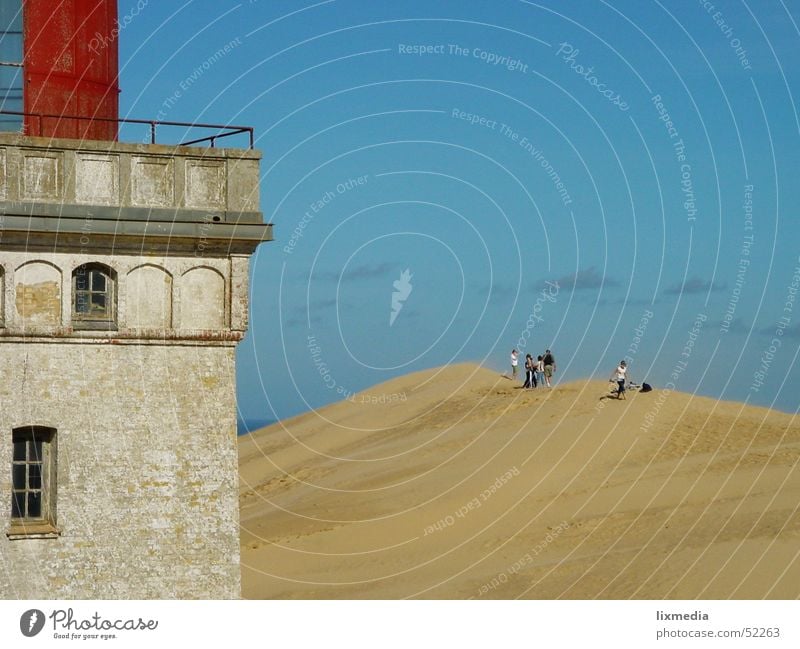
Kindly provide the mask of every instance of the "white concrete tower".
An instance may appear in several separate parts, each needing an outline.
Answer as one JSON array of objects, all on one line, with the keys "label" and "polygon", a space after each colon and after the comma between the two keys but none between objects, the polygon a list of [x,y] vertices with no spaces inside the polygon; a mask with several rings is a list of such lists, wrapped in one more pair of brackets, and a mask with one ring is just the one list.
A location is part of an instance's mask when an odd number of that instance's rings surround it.
[{"label": "white concrete tower", "polygon": [[272,238],[259,210],[259,153],[250,148],[212,148],[208,142],[187,146],[128,144],[95,138],[80,128],[86,115],[74,120],[80,137],[67,138],[39,116],[25,115],[28,133],[0,133],[0,598],[237,598],[240,594],[239,535],[234,352],[248,325],[248,260],[258,244]]}]

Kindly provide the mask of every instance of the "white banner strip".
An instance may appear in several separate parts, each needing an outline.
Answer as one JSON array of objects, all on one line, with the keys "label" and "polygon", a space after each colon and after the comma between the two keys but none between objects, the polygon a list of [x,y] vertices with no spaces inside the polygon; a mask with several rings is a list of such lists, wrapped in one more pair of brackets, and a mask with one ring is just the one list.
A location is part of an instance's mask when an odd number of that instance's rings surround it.
[{"label": "white banner strip", "polygon": [[126,601],[18,602],[0,602],[0,641],[3,647],[116,647],[154,648],[242,646],[302,648],[366,648],[373,649],[419,647],[502,647],[581,646],[626,648],[657,647],[684,644],[713,647],[750,646],[767,647],[800,647],[800,602],[605,601],[464,601],[349,601],[265,602],[243,601]]}]

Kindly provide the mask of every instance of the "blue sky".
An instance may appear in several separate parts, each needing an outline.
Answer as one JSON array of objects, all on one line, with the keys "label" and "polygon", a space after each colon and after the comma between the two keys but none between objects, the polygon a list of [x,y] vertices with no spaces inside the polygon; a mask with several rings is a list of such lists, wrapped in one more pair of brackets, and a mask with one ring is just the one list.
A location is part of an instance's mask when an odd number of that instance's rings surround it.
[{"label": "blue sky", "polygon": [[[512,346],[536,353],[553,348],[559,363],[559,380],[593,376],[605,379],[619,359],[628,355],[634,380],[796,412],[800,305],[794,301],[800,270],[798,70],[800,10],[782,2],[484,2],[251,1],[238,3],[204,0],[164,3],[124,0],[120,4],[121,114],[127,117],[253,125],[263,157],[261,199],[265,219],[275,224],[275,242],[263,245],[252,259],[251,330],[238,351],[239,405],[245,420],[278,419],[328,403],[400,374],[459,361],[475,361],[503,371]],[[404,288],[401,272],[412,275]]]}]

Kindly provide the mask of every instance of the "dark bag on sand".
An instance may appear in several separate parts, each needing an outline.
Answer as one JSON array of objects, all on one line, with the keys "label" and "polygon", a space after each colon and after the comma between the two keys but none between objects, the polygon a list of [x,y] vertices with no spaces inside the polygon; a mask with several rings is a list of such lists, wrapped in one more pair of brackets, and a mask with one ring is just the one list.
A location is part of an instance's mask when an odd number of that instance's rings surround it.
[{"label": "dark bag on sand", "polygon": [[652,387],[647,383],[643,383],[640,389],[640,392],[647,392],[652,391]]}]

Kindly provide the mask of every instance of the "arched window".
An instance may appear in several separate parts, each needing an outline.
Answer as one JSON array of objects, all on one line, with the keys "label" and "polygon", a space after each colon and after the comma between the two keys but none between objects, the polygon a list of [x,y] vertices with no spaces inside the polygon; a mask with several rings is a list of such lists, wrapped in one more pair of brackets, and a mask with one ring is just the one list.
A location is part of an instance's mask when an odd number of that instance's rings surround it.
[{"label": "arched window", "polygon": [[73,306],[73,326],[86,329],[98,328],[103,329],[116,327],[116,275],[113,270],[106,266],[99,264],[85,264],[75,269],[72,276],[73,294],[72,302]]}]

